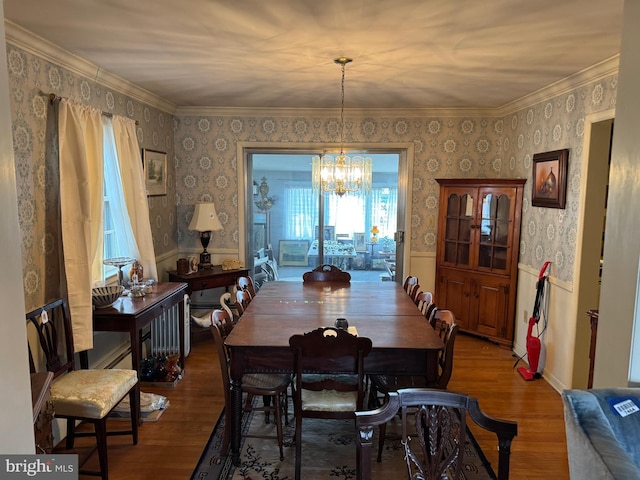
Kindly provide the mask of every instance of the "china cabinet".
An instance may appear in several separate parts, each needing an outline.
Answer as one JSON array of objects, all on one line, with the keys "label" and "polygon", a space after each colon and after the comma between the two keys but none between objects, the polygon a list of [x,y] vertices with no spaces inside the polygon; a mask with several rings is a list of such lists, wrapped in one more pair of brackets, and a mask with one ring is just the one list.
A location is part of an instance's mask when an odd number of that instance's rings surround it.
[{"label": "china cabinet", "polygon": [[516,288],[522,202],[525,179],[438,179],[440,190],[435,294],[437,307],[452,310],[461,329],[487,338],[505,347],[511,347],[514,331]]}]

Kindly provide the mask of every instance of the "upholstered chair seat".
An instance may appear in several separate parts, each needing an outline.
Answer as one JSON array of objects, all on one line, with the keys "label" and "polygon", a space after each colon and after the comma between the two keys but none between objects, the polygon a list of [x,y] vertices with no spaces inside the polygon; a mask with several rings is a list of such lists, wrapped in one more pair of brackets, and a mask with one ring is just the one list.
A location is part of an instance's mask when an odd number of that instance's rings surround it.
[{"label": "upholstered chair seat", "polygon": [[96,370],[74,370],[54,381],[51,387],[51,399],[53,403],[55,412],[60,416],[79,417],[100,419],[106,416],[138,382],[137,372],[133,370],[115,369]]}]

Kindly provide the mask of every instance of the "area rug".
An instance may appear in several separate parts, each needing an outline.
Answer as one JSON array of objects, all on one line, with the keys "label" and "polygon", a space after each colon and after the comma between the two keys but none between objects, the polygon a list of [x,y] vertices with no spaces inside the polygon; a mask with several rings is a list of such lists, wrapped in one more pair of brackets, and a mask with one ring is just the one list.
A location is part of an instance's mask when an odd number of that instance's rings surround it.
[{"label": "area rug", "polygon": [[[221,457],[220,452],[224,429],[224,415],[220,416],[190,480],[289,480],[294,479],[295,448],[293,444],[294,424],[292,414],[290,424],[284,426],[285,446],[285,461],[280,461],[276,439],[263,439],[243,436],[241,447],[241,461],[239,466],[234,467],[229,456]],[[302,478],[306,480],[335,479],[350,480],[356,478],[356,440],[353,420],[327,420],[303,419],[303,443]],[[372,461],[372,479],[403,478],[407,469],[403,458],[404,450],[398,438],[399,426],[389,423],[387,429],[387,436],[381,464],[376,462],[377,438],[374,438],[374,449]],[[467,428],[467,442],[464,459],[463,478],[467,480],[496,480],[496,476],[473,436]],[[242,427],[244,433],[276,436],[274,423],[265,424],[264,412],[244,413]]]}]

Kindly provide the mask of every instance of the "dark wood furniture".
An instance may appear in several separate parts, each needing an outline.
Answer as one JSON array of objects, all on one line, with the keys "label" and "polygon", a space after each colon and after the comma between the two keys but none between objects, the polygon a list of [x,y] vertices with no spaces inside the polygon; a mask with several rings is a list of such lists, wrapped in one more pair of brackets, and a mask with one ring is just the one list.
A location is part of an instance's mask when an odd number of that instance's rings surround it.
[{"label": "dark wood furniture", "polygon": [[435,291],[436,303],[439,307],[453,311],[461,330],[485,337],[505,347],[512,347],[514,332],[517,273],[523,189],[526,179],[438,179],[440,186],[440,194]]},{"label": "dark wood furniture", "polygon": [[591,334],[590,338],[589,365],[588,381],[587,388],[590,389],[593,387],[593,377],[594,373],[595,359],[597,336],[597,332],[599,316],[599,310],[595,309],[590,309],[586,313],[589,318],[590,322]]},{"label": "dark wood furniture", "polygon": [[[141,344],[145,338],[144,329],[155,319],[174,306],[179,304],[179,318],[184,318],[184,299],[188,286],[184,283],[165,282],[154,285],[152,291],[143,297],[133,297],[125,296],[121,297],[110,307],[94,310],[93,317],[94,331],[128,332],[130,337],[132,362],[133,368],[138,371],[139,378],[141,378],[140,366],[141,358]],[[180,365],[184,372],[185,366],[185,335],[184,322],[180,321],[179,326],[180,356]],[[87,368],[88,360],[85,351],[81,356],[82,368]]]},{"label": "dark wood furniture", "polygon": [[[293,356],[288,343],[290,335],[307,332],[323,326],[332,326],[339,317],[347,318],[350,328],[355,327],[357,334],[371,339],[373,348],[365,360],[365,373],[392,374],[422,374],[432,381],[437,378],[437,360],[439,351],[443,348],[443,342],[429,326],[422,314],[400,285],[394,282],[311,283],[275,281],[264,284],[248,307],[227,339],[225,344],[231,349],[231,407],[232,413],[231,436],[231,453],[235,463],[239,463],[240,431],[242,404],[242,375],[247,372],[293,372]],[[375,291],[375,301],[371,300]]]},{"label": "dark wood furniture", "polygon": [[327,264],[323,264],[303,274],[303,282],[350,282],[351,276],[349,273],[344,271],[333,265]]},{"label": "dark wood furniture", "polygon": [[[282,414],[286,417],[287,395],[287,390],[291,382],[291,374],[273,375],[269,374],[263,375],[248,375],[243,383],[243,391],[247,393],[243,411],[263,411],[267,414],[273,412],[277,432],[276,436],[280,453],[280,461],[284,460],[283,441]],[[228,348],[224,345],[224,341],[233,327],[232,319],[222,310],[214,310],[213,322],[210,328],[212,332],[221,370],[221,375],[225,397],[225,427],[221,455],[227,455],[230,437],[230,410],[229,367],[230,360]],[[257,396],[270,398],[261,406],[253,406],[253,399]]]},{"label": "dark wood furniture", "polygon": [[[377,397],[378,392],[382,393],[386,399],[390,391],[397,391],[404,388],[429,387],[446,390],[453,371],[453,358],[455,342],[459,327],[455,322],[455,317],[450,310],[436,310],[431,321],[432,325],[439,337],[443,340],[445,347],[439,354],[438,363],[438,378],[433,382],[427,382],[423,375],[370,375],[371,382],[370,387],[370,397],[375,405],[370,404],[370,408],[381,407]],[[382,424],[380,428],[377,461],[381,461],[386,431],[386,424]]]},{"label": "dark wood furniture", "polygon": [[170,282],[182,282],[187,284],[187,294],[191,295],[195,291],[224,287],[229,287],[235,285],[240,277],[249,275],[249,269],[245,268],[241,269],[227,270],[222,270],[221,265],[214,265],[213,268],[201,270],[194,273],[181,275],[175,270],[168,271],[169,279]]},{"label": "dark wood furniture", "polygon": [[[488,416],[480,409],[477,399],[466,395],[433,389],[404,389],[390,393],[388,402],[379,410],[356,412],[358,461],[357,479],[362,480],[369,480],[371,476],[371,450],[373,446],[373,429],[378,425],[384,424],[401,412],[401,417],[405,455],[412,460],[407,462],[409,477],[416,472],[414,462],[419,462],[424,469],[428,478],[440,478],[444,472],[451,471],[447,478],[456,479],[460,478],[464,455],[467,417],[480,427],[496,434],[498,441],[499,458],[497,480],[509,480],[510,449],[513,438],[517,435],[517,423]],[[457,458],[457,470],[448,464],[452,458]],[[398,479],[403,475],[398,471]]]},{"label": "dark wood furniture", "polygon": [[50,387],[53,377],[53,372],[31,373],[31,386],[35,445],[36,453],[41,453],[50,454],[53,449],[54,437],[52,431],[52,420],[54,416],[53,404],[50,398]]},{"label": "dark wood furniture", "polygon": [[[76,369],[76,357],[74,348],[71,318],[68,314],[68,306],[65,299],[58,299],[26,314],[26,321],[29,341],[29,363],[31,373],[46,371],[53,373],[53,380],[51,386],[51,399],[56,417],[66,419],[66,449],[72,449],[76,437],[95,436],[100,470],[83,470],[82,467],[93,451],[79,460],[80,474],[99,476],[104,480],[108,480],[107,437],[114,435],[131,435],[134,446],[138,441],[138,425],[140,406],[139,382],[137,372],[130,369]],[[128,395],[130,404],[131,430],[107,431],[107,416]],[[93,424],[93,432],[75,432],[78,421]]]},{"label": "dark wood furniture", "polygon": [[[292,335],[288,341],[294,354],[294,371],[295,377],[294,400],[295,422],[295,480],[301,479],[302,446],[302,418],[339,419],[355,418],[355,411],[363,410],[365,385],[364,360],[371,350],[373,344],[369,338],[353,335],[345,330],[332,327],[324,327],[302,334]],[[348,360],[350,367],[348,371],[341,369],[339,373],[349,375],[343,376],[322,375],[325,372],[332,372],[335,362],[343,359]],[[326,396],[322,392],[332,392]]]}]

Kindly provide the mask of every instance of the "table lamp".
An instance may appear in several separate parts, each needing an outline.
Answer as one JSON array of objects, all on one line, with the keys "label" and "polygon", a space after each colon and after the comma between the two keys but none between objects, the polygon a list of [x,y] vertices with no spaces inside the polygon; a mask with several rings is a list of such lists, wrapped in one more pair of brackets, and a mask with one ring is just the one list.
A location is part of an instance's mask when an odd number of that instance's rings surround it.
[{"label": "table lamp", "polygon": [[196,204],[193,216],[188,228],[193,231],[199,231],[201,243],[203,247],[203,251],[200,255],[200,262],[198,266],[199,269],[205,269],[212,268],[211,259],[211,254],[207,252],[207,247],[209,243],[211,235],[211,231],[221,231],[223,227],[218,218],[215,208],[214,203],[200,203]]}]

